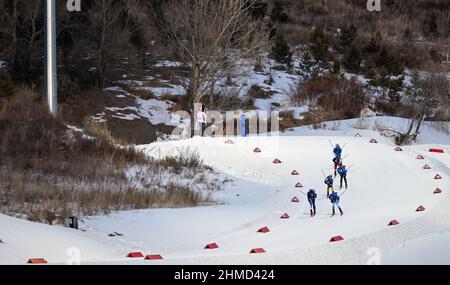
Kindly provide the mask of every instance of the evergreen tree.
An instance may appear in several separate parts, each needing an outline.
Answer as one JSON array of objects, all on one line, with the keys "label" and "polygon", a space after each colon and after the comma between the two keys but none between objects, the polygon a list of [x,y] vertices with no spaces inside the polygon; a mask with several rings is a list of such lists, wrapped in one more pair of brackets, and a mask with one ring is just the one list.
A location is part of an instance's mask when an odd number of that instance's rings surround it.
[{"label": "evergreen tree", "polygon": [[382,47],[376,56],[375,61],[375,66],[378,68],[385,68],[389,74],[396,75],[400,75],[403,71],[403,67],[399,60],[398,56],[391,55],[386,47]]},{"label": "evergreen tree", "polygon": [[307,50],[303,52],[301,57],[302,59],[300,63],[301,74],[307,79],[311,78],[313,74],[313,69],[315,64],[311,53],[309,53],[311,52]]},{"label": "evergreen tree", "polygon": [[435,13],[430,13],[425,19],[423,25],[423,31],[425,36],[429,38],[434,38],[438,36],[439,36],[439,32],[438,28],[437,17]]},{"label": "evergreen tree", "polygon": [[350,24],[345,27],[341,29],[341,32],[339,36],[341,48],[343,50],[345,50],[352,45],[357,36],[357,31],[356,27],[352,24]]},{"label": "evergreen tree", "polygon": [[326,60],[328,53],[329,46],[328,39],[323,30],[318,28],[316,29],[315,29],[311,36],[311,41],[310,50],[315,60],[318,61]]},{"label": "evergreen tree", "polygon": [[380,48],[380,47],[374,35],[373,34],[369,42],[365,48],[364,50],[366,53],[373,54],[378,52]]},{"label": "evergreen tree", "polygon": [[388,87],[387,85],[388,91],[388,96],[391,101],[391,102],[396,104],[400,102],[401,98],[401,92],[404,86],[404,75],[403,75],[396,78],[389,78],[388,81]]},{"label": "evergreen tree", "polygon": [[392,103],[396,104],[401,101],[401,92],[404,87],[404,74],[393,78],[386,68],[381,68],[379,71],[371,81],[371,85],[379,87],[382,90],[383,96],[387,96]]},{"label": "evergreen tree", "polygon": [[343,58],[343,65],[349,72],[356,73],[360,71],[360,68],[362,60],[362,55],[359,49],[353,45],[352,45],[345,50]]},{"label": "evergreen tree", "polygon": [[271,19],[274,23],[275,22],[285,23],[289,21],[289,17],[285,10],[281,1],[278,0],[274,2],[274,4],[273,8],[271,12]]},{"label": "evergreen tree", "polygon": [[285,40],[282,34],[279,33],[276,37],[274,47],[273,45],[272,52],[272,56],[278,63],[285,64],[290,64],[292,60],[292,54],[290,50],[290,48],[288,44]]}]

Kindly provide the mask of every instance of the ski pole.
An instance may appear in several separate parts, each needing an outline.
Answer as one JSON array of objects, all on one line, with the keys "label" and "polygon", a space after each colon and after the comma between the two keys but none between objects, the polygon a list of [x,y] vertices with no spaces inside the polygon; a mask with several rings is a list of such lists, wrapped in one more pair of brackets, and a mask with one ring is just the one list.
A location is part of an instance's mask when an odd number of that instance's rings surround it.
[{"label": "ski pole", "polygon": [[341,197],[345,194],[348,189],[345,189],[341,194],[341,195],[338,196]]},{"label": "ski pole", "polygon": [[322,168],[322,173],[324,177],[325,179],[326,177],[324,170]]}]

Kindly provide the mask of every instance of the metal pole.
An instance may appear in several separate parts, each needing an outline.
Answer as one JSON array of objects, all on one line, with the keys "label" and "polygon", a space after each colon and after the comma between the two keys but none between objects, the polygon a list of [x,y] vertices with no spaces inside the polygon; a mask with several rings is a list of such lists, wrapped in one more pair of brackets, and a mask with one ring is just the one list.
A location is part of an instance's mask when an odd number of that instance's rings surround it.
[{"label": "metal pole", "polygon": [[45,87],[46,99],[49,110],[51,114],[55,117],[57,116],[57,74],[56,51],[56,9],[55,0],[45,0],[46,2],[46,45],[46,80]]}]

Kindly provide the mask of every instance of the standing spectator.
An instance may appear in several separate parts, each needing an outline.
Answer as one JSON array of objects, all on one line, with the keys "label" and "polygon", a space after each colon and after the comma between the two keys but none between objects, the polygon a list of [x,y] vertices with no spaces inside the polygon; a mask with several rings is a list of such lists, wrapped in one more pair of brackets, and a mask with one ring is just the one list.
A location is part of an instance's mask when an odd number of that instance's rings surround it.
[{"label": "standing spectator", "polygon": [[197,123],[198,129],[200,132],[200,136],[203,136],[206,129],[207,123],[207,115],[205,111],[205,107],[203,105],[202,108],[197,114]]},{"label": "standing spectator", "polygon": [[246,119],[246,114],[244,113],[242,113],[240,117],[240,124],[242,137],[246,137],[248,133],[247,132],[246,125],[247,117]]}]

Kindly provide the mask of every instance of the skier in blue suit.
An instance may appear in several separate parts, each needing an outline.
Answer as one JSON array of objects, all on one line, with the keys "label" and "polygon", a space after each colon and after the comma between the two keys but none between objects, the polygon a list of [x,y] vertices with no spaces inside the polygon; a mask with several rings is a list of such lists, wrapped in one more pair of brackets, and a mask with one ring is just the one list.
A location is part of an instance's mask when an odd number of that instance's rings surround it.
[{"label": "skier in blue suit", "polygon": [[333,152],[335,156],[335,158],[338,158],[338,160],[341,160],[342,153],[343,151],[339,144],[337,144],[333,151]]},{"label": "skier in blue suit", "polygon": [[336,178],[337,174],[337,169],[342,163],[342,153],[343,151],[339,144],[337,144],[333,151],[334,155],[333,161],[334,165],[334,175]]},{"label": "skier in blue suit", "polygon": [[242,137],[246,137],[247,136],[246,123],[246,116],[244,112],[242,115],[241,113],[240,120],[240,124]]},{"label": "skier in blue suit", "polygon": [[311,217],[314,217],[316,214],[316,206],[315,202],[317,197],[317,195],[314,189],[311,189],[307,194],[308,201],[310,205],[310,209]]},{"label": "skier in blue suit", "polygon": [[334,176],[330,175],[325,179],[324,183],[326,184],[327,188],[327,198],[329,198],[330,194],[331,193],[329,192],[334,193],[334,182],[333,177]]},{"label": "skier in blue suit", "polygon": [[345,182],[345,186],[346,190],[348,187],[347,176],[348,170],[345,165],[341,165],[338,169],[337,172],[339,173],[340,177],[340,189],[344,188],[343,187],[343,181]]},{"label": "skier in blue suit", "polygon": [[342,216],[344,213],[339,204],[340,202],[340,198],[338,194],[333,192],[329,197],[329,199],[332,204],[332,217],[335,216],[335,208],[337,207],[339,210]]}]

